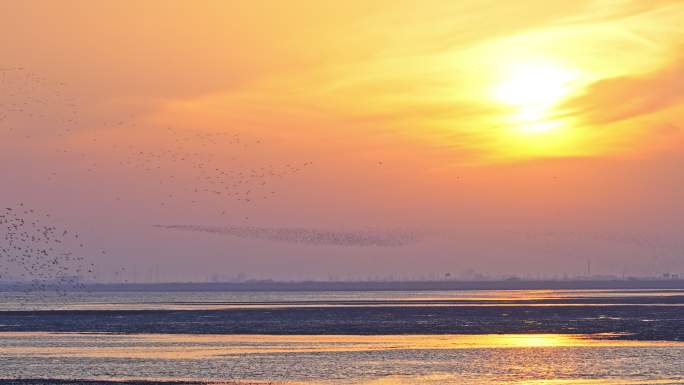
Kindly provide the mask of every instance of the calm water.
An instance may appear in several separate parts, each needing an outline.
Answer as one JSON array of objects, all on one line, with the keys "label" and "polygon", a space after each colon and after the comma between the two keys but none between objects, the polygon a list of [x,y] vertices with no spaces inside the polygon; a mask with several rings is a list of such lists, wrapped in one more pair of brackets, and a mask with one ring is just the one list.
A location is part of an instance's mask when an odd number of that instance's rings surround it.
[{"label": "calm water", "polygon": [[[676,312],[680,303],[674,300],[684,293],[676,291],[525,291],[298,293],[93,293],[56,298],[36,293],[27,294],[5,293],[0,301],[0,378],[60,378],[246,380],[339,384],[684,384],[684,343],[675,341],[614,340],[604,335],[588,335],[577,329],[571,333],[481,334],[447,334],[395,335],[392,329],[401,319],[381,324],[377,331],[385,332],[366,335],[340,335],[335,333],[314,335],[286,334],[198,334],[185,332],[204,333],[205,319],[214,315],[198,309],[227,309],[229,317],[241,317],[244,312],[268,312],[270,307],[286,312],[287,318],[272,312],[269,322],[287,329],[290,323],[311,321],[291,315],[317,307],[340,311],[347,307],[363,307],[365,312],[381,311],[383,316],[404,306],[449,307],[456,314],[464,307],[492,304],[508,314],[520,307],[525,314],[528,304],[542,302],[546,313],[529,322],[545,323],[558,310],[572,303],[573,315],[596,307],[635,309],[653,309],[648,318],[636,319],[645,328],[661,327],[659,321],[676,326],[684,322],[684,312]],[[22,317],[39,318],[58,312],[58,323],[74,323],[81,315],[80,308],[98,314],[107,309],[148,309],[153,316],[163,309],[197,316],[184,318],[183,333],[139,333],[117,334],[87,333],[53,333],[40,322],[36,322],[35,330],[12,331],[10,311],[20,310]],[[583,317],[603,325],[620,324],[609,318]],[[653,319],[661,307],[670,309],[666,320]],[[111,317],[128,322],[129,312],[115,313]],[[114,318],[102,318],[101,323],[114,323]],[[465,319],[460,322],[466,325],[474,321]],[[365,322],[364,318],[344,322]],[[409,321],[421,324],[423,318]],[[322,318],[317,323],[330,322]]]},{"label": "calm water", "polygon": [[53,293],[31,292],[0,292],[0,311],[17,310],[77,310],[100,309],[171,309],[213,309],[259,307],[379,306],[399,304],[405,306],[445,305],[476,306],[493,304],[502,305],[530,304],[547,305],[566,305],[570,304],[605,305],[635,304],[640,305],[684,305],[684,301],[672,301],[684,297],[684,290],[466,290],[464,291],[390,291],[386,292],[368,291],[296,292],[104,292],[72,293],[65,296]]}]

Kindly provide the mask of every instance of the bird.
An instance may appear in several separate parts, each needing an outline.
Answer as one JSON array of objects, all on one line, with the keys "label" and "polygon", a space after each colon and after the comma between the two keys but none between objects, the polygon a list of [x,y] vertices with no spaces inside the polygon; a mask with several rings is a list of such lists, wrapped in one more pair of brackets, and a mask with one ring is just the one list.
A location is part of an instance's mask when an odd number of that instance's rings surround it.
[{"label": "bird", "polygon": [[60,228],[44,220],[50,216],[42,214],[36,209],[27,209],[23,202],[14,207],[6,207],[4,211],[0,213],[0,281],[16,281],[22,290],[43,292],[51,290],[65,296],[69,290],[80,290],[84,288],[84,281],[94,278],[86,274],[87,256],[75,252],[69,236],[70,230]]}]

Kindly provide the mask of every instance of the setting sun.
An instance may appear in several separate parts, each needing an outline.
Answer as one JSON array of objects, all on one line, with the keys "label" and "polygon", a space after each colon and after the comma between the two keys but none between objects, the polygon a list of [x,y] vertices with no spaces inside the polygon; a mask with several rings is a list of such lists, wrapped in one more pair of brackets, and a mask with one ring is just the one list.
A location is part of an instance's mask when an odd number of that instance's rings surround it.
[{"label": "setting sun", "polygon": [[495,89],[495,95],[498,100],[516,106],[535,106],[550,105],[556,103],[569,93],[569,83],[576,78],[572,71],[554,65],[543,63],[519,63],[512,65],[506,72],[508,77]]},{"label": "setting sun", "polygon": [[517,132],[528,134],[540,134],[555,130],[563,125],[562,121],[553,118],[553,109],[572,92],[571,83],[577,79],[576,72],[556,65],[541,62],[539,63],[517,63],[510,66],[505,72],[504,79],[495,88],[493,94],[495,100],[513,108],[513,114],[506,120],[515,126]]}]

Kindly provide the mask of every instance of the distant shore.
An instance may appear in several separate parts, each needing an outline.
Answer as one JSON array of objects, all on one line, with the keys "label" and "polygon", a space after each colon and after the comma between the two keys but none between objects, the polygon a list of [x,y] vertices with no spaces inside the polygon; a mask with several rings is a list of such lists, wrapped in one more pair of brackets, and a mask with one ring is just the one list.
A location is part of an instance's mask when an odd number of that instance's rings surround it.
[{"label": "distant shore", "polygon": [[[508,280],[458,281],[445,280],[435,281],[320,281],[287,282],[264,280],[260,280],[241,282],[173,282],[151,283],[86,283],[80,286],[77,290],[111,292],[134,291],[138,292],[153,291],[181,292],[186,291],[232,291],[236,292],[269,291],[299,292],[307,291],[418,291],[461,290],[619,290],[632,289],[673,290],[684,290],[684,279],[640,279],[606,280],[525,280],[509,279]],[[30,287],[19,283],[0,283],[0,291],[13,291]],[[50,288],[48,284],[43,287]]]}]

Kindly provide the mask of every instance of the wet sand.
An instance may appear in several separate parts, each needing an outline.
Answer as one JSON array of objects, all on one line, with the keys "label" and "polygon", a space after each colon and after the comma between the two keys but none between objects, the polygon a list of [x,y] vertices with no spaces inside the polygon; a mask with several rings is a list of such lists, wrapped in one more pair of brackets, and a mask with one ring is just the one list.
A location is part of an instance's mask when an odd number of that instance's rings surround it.
[{"label": "wet sand", "polygon": [[524,305],[502,306],[425,306],[343,307],[233,309],[213,310],[91,310],[69,311],[12,311],[0,312],[0,332],[65,332],[138,334],[157,333],[180,334],[222,334],[325,335],[444,334],[516,334],[520,333],[561,334],[586,334],[615,333],[626,339],[684,341],[684,308],[679,304],[663,304],[655,306],[619,305],[607,306],[573,305],[534,306]]}]

